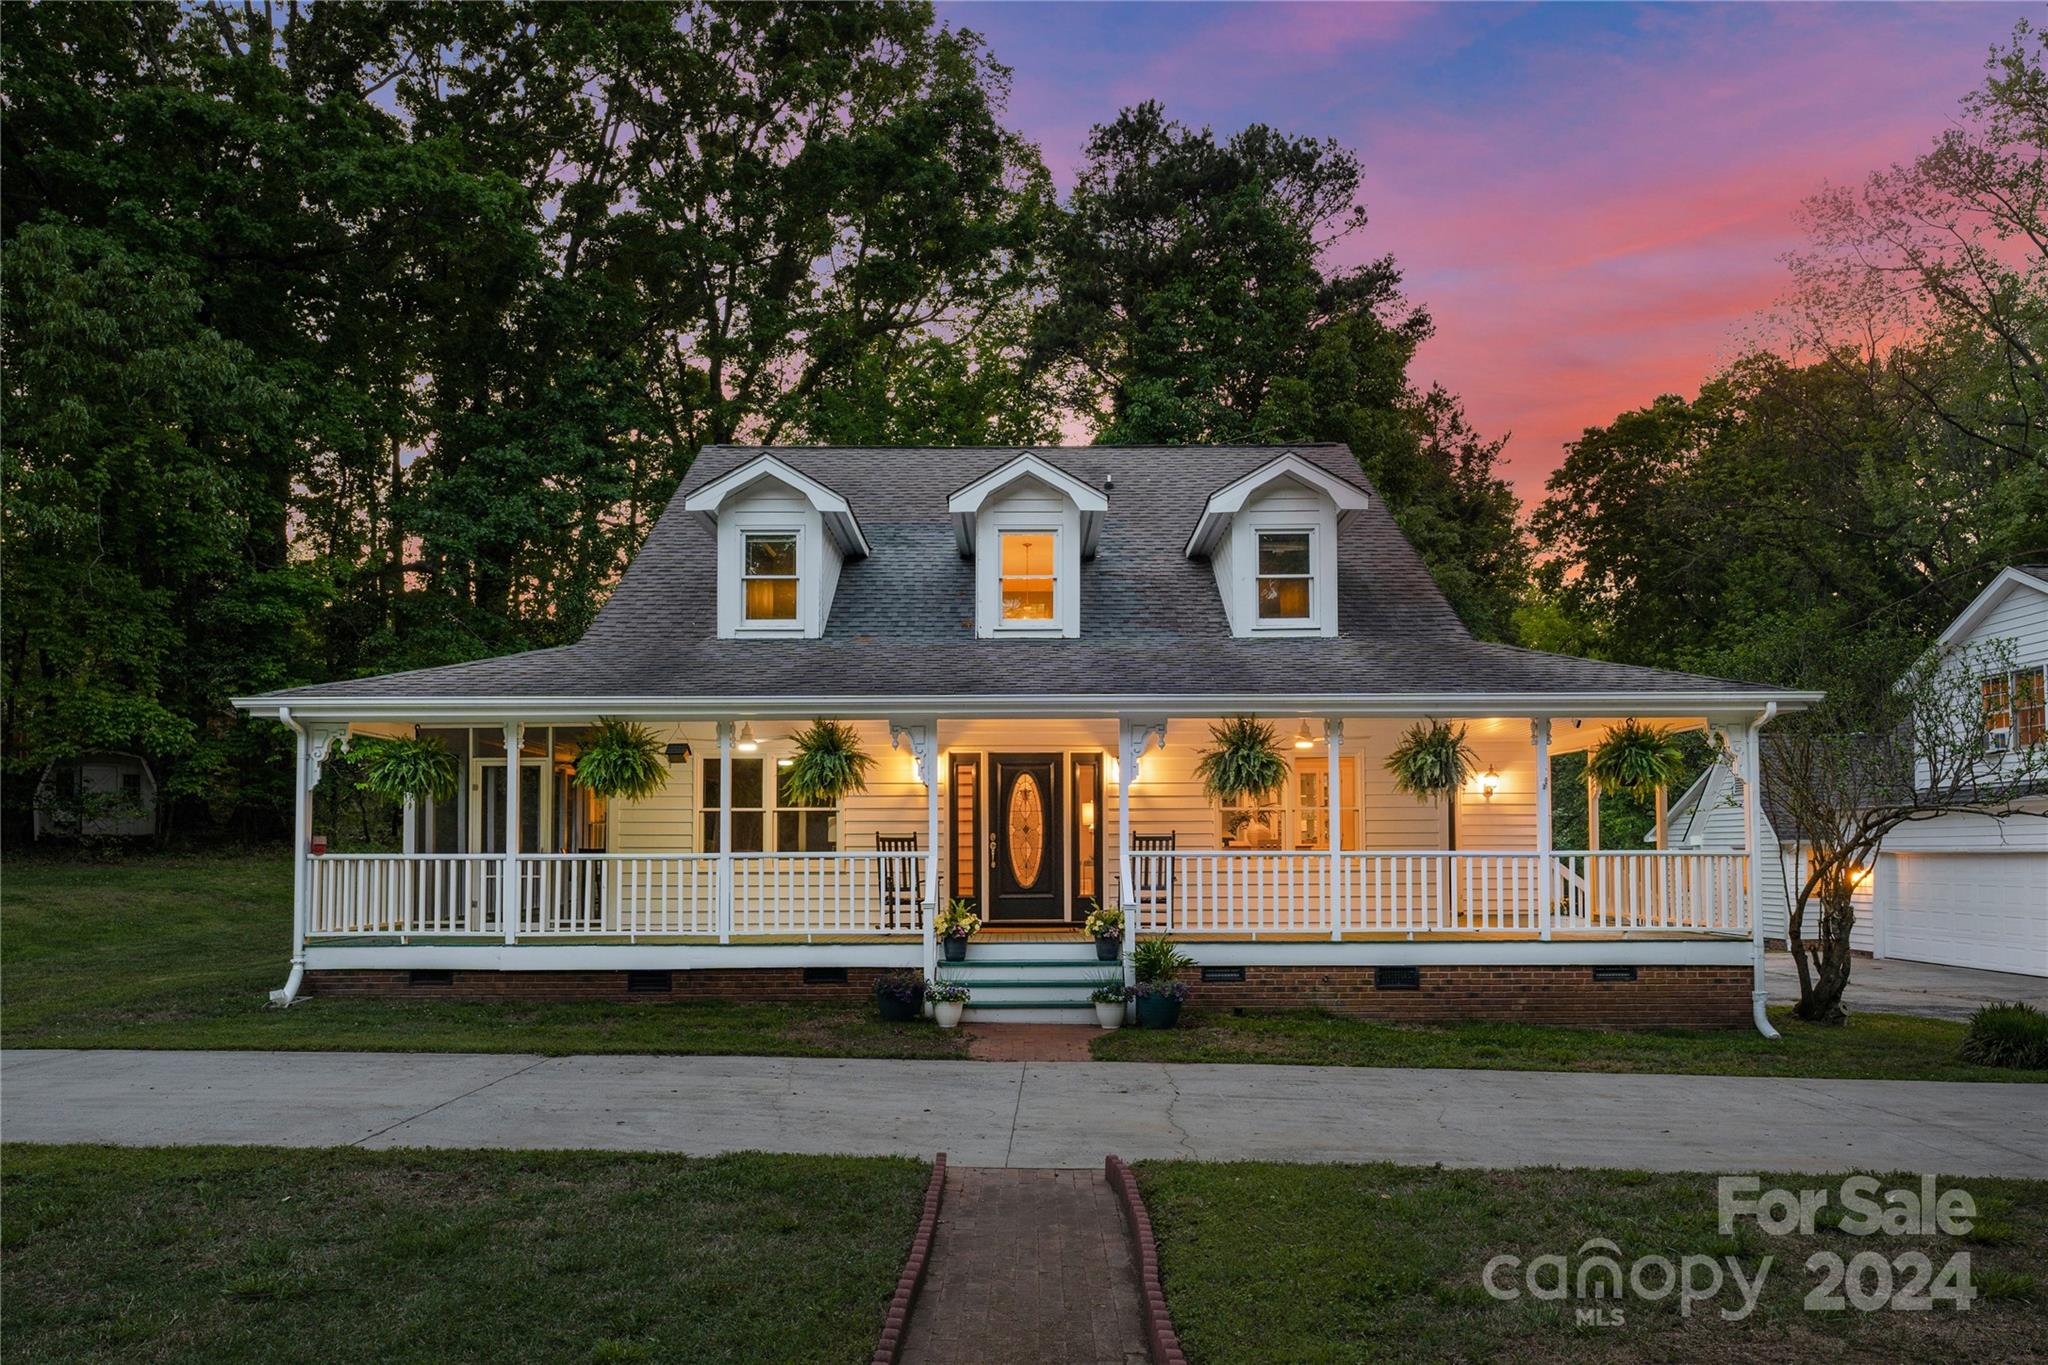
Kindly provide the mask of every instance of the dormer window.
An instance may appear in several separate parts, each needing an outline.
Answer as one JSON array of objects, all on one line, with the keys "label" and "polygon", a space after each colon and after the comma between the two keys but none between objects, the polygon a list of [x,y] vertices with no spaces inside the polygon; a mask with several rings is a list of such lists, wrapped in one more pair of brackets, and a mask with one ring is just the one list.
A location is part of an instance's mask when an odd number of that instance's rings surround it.
[{"label": "dormer window", "polygon": [[1057,531],[1005,531],[1000,534],[1002,620],[1007,624],[1043,625],[1055,620],[1057,592]]},{"label": "dormer window", "polygon": [[1297,623],[1311,620],[1314,614],[1313,530],[1283,530],[1279,531],[1260,531],[1257,536],[1258,569],[1257,592],[1258,614],[1261,621]]},{"label": "dormer window", "polygon": [[685,499],[684,509],[707,520],[717,537],[718,631],[720,638],[814,638],[823,635],[843,563],[867,556],[869,547],[848,502],[830,487],[765,453],[701,487]]},{"label": "dormer window", "polygon": [[1294,452],[1288,452],[1217,490],[1209,498],[1185,548],[1189,558],[1208,558],[1233,635],[1244,639],[1283,636],[1334,636],[1338,634],[1338,528],[1368,505],[1366,491]]},{"label": "dormer window", "polygon": [[793,532],[749,533],[744,534],[744,617],[747,622],[795,622],[798,618],[798,535]]},{"label": "dormer window", "polygon": [[1082,561],[1094,555],[1107,505],[1106,494],[1033,452],[1024,452],[949,496],[960,554],[975,561],[975,632],[982,638],[1017,637],[1070,638],[1080,635],[1080,574]]}]

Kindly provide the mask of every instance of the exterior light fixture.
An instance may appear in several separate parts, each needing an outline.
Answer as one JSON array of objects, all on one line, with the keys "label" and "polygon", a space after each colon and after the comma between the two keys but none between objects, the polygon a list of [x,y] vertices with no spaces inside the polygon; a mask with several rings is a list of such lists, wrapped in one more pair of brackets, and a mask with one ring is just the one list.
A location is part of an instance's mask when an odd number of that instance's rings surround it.
[{"label": "exterior light fixture", "polygon": [[793,766],[794,762],[794,757],[784,756],[777,759],[777,764],[778,768],[788,768]]},{"label": "exterior light fixture", "polygon": [[687,762],[692,754],[691,746],[687,743],[671,743],[666,746],[666,759],[672,765]]},{"label": "exterior light fixture", "polygon": [[744,753],[757,752],[759,745],[749,722],[743,725],[736,743],[737,750]]},{"label": "exterior light fixture", "polygon": [[1304,718],[1294,738],[1293,745],[1298,750],[1307,750],[1312,748],[1314,743],[1307,721]]},{"label": "exterior light fixture", "polygon": [[1497,791],[1500,784],[1500,776],[1495,768],[1491,767],[1480,777],[1479,784],[1482,795],[1486,800],[1490,801]]},{"label": "exterior light fixture", "polygon": [[1120,761],[1116,756],[1110,756],[1107,761],[1105,772],[1106,780],[1108,785],[1114,787],[1121,785]]}]

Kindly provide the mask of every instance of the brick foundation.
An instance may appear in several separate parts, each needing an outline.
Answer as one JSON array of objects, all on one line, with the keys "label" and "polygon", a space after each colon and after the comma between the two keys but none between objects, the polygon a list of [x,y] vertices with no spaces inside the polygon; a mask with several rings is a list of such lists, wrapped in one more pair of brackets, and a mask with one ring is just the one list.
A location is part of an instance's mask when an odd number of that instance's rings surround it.
[{"label": "brick foundation", "polygon": [[[1377,989],[1373,966],[1246,966],[1242,982],[1202,981],[1199,968],[1186,971],[1194,1008],[1212,1010],[1317,1008],[1354,1017],[1413,1022],[1492,1020],[1618,1028],[1747,1026],[1750,1021],[1750,971],[1744,966],[1639,966],[1636,981],[1595,981],[1590,965],[1423,965],[1413,989]],[[363,969],[307,972],[305,992],[325,996],[482,1001],[602,1001],[649,1004],[704,999],[849,1003],[867,999],[884,968],[848,967],[845,983],[805,983],[802,968],[720,968],[672,971],[668,992],[631,992],[624,971],[452,971],[446,984],[420,982],[407,970]]]},{"label": "brick foundation", "polygon": [[1414,989],[1377,989],[1373,966],[1246,966],[1244,982],[1202,981],[1200,968],[1182,974],[1192,990],[1190,1007],[1209,1010],[1317,1008],[1349,1016],[1400,1022],[1487,1020],[1612,1028],[1735,1027],[1751,1024],[1751,971],[1741,966],[1639,966],[1635,981],[1595,981],[1591,965],[1422,966]]},{"label": "brick foundation", "polygon": [[668,992],[633,992],[628,989],[629,972],[621,971],[451,971],[449,984],[414,984],[414,973],[407,970],[361,969],[308,971],[303,985],[307,994],[358,998],[375,997],[470,1001],[602,1001],[654,1004],[670,1001],[725,999],[788,1002],[857,1002],[868,997],[885,968],[847,967],[845,983],[805,983],[802,968],[701,969],[672,971]]}]

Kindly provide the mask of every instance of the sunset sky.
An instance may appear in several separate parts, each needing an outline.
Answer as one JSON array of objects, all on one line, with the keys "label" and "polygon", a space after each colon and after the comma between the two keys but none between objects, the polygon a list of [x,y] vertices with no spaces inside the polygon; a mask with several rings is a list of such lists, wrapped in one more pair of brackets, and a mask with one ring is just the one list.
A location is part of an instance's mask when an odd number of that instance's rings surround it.
[{"label": "sunset sky", "polygon": [[1512,434],[1507,473],[1531,497],[1580,429],[1667,392],[1687,392],[1734,350],[1786,284],[1782,255],[1801,243],[1795,213],[1805,194],[1915,154],[1957,115],[1957,98],[1980,82],[1986,50],[2039,5],[1515,5],[941,4],[944,19],[981,32],[1015,75],[1010,121],[1034,139],[1066,189],[1089,126],[1144,98],[1158,98],[1172,116],[1226,133],[1260,120],[1291,132],[1332,137],[1362,153],[1371,228],[1344,246],[1344,262],[1392,252],[1439,325],[1417,374],[1460,392],[1481,431]]}]

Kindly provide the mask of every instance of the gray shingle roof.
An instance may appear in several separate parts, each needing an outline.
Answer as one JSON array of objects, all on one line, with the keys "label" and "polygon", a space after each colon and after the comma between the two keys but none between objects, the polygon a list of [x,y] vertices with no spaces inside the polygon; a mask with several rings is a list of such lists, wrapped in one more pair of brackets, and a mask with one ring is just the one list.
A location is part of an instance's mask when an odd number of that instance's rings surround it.
[{"label": "gray shingle roof", "polygon": [[[825,634],[816,640],[719,640],[715,633],[715,534],[681,504],[686,493],[764,452],[758,447],[706,447],[583,641],[570,646],[439,668],[298,688],[279,699],[571,697],[701,698],[798,696],[1247,695],[1773,692],[1771,687],[1554,655],[1473,640],[1377,498],[1340,534],[1338,638],[1254,640],[1232,638],[1210,565],[1185,558],[1184,547],[1210,493],[1278,457],[1279,447],[1042,447],[1042,456],[1096,488],[1112,477],[1098,555],[1083,565],[1079,639],[995,641],[974,636],[974,567],[960,555],[945,506],[949,493],[1017,456],[1019,448],[775,448],[775,456],[847,498],[874,552],[843,567]],[[1287,447],[1373,494],[1347,446]]]}]

